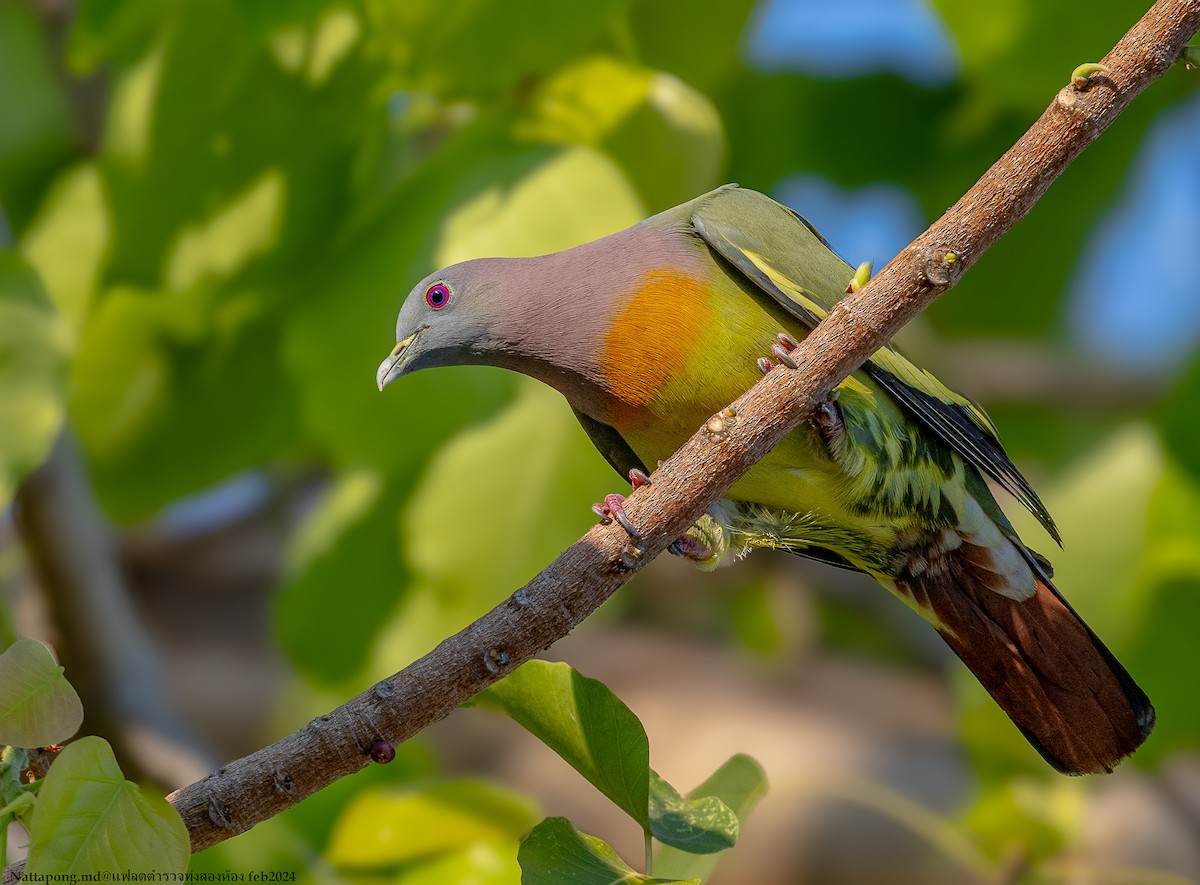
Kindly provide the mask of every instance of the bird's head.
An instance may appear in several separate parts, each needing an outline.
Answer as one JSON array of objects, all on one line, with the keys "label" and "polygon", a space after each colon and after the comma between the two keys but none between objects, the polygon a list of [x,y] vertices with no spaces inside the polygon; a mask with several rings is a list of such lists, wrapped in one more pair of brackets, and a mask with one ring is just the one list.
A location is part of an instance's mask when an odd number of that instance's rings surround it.
[{"label": "bird's head", "polygon": [[396,332],[397,344],[378,368],[376,379],[380,390],[400,376],[423,368],[487,361],[486,355],[492,344],[493,285],[488,281],[496,278],[486,265],[498,259],[481,259],[452,266],[429,276],[416,285],[406,298],[398,314]]}]

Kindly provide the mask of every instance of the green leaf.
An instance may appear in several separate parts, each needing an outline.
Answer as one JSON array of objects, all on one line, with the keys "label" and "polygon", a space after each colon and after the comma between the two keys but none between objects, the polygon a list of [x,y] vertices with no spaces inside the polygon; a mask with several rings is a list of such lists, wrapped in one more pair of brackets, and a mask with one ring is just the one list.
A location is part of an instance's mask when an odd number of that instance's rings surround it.
[{"label": "green leaf", "polygon": [[65,741],[79,729],[83,719],[83,708],[78,695],[63,675],[63,670],[45,646],[33,639],[19,639],[0,655],[0,744],[30,748],[47,746]]},{"label": "green leaf", "polygon": [[1197,361],[1183,377],[1166,401],[1160,406],[1157,424],[1163,441],[1175,459],[1190,472],[1193,480],[1200,480],[1200,457],[1195,442],[1200,432],[1200,418],[1196,405],[1200,400],[1200,361]]},{"label": "green leaf", "polygon": [[[403,3],[375,4],[373,31],[376,51],[386,53],[404,88],[451,97],[468,96],[484,98],[506,94],[523,82],[533,81],[577,54],[602,44],[604,35],[622,22],[631,0],[598,0],[584,4],[539,0],[511,3],[488,0],[460,0],[451,9],[436,0],[407,0]],[[453,63],[430,63],[430,59],[453,59]]]},{"label": "green leaf", "polygon": [[274,598],[277,638],[289,657],[306,676],[324,683],[335,683],[358,672],[370,655],[372,644],[408,584],[395,536],[397,500],[402,497],[402,483],[387,483],[377,470],[363,469],[347,471],[334,479],[291,539],[287,555],[286,582]]},{"label": "green leaf", "polygon": [[538,85],[513,127],[516,139],[598,147],[618,162],[629,176],[650,211],[661,211],[715,187],[724,158],[725,144],[720,118],[707,98],[673,75],[607,56],[593,56],[566,65]]},{"label": "green leaf", "polygon": [[649,751],[647,737],[639,720],[602,682],[584,676],[566,664],[534,660],[528,662],[475,698],[478,703],[499,708],[549,747],[643,827],[649,830]]},{"label": "green leaf", "polygon": [[142,873],[181,873],[187,869],[191,846],[187,831],[177,812],[162,797],[143,791],[124,778],[106,741],[90,735],[68,745],[57,757],[41,787],[33,817],[29,857],[24,875],[55,875],[130,870]]},{"label": "green leaf", "polygon": [[1052,857],[1077,840],[1083,818],[1085,796],[1079,780],[1017,778],[994,783],[983,790],[967,815],[965,823],[969,833],[979,841],[987,856],[998,859],[1010,858],[1017,854],[1027,858],[1031,868],[1035,868],[1038,861]]},{"label": "green leaf", "polygon": [[393,866],[413,859],[459,852],[477,843],[514,843],[534,825],[538,815],[530,800],[519,794],[485,782],[465,780],[434,784],[423,787],[399,787],[368,790],[355,797],[342,813],[334,827],[326,855],[331,863],[346,869],[375,869]]},{"label": "green leaf", "polygon": [[[447,587],[448,592],[493,604],[504,594],[523,584],[595,520],[586,503],[597,498],[615,479],[606,463],[599,457],[560,396],[544,385],[522,379],[518,401],[490,423],[468,430],[449,442],[428,467],[405,509],[403,526],[406,557],[417,573]],[[502,502],[503,517],[498,520],[496,506]],[[463,501],[478,502],[465,508]]]},{"label": "green leaf", "polygon": [[9,221],[19,230],[24,226],[45,182],[73,153],[74,129],[70,105],[62,79],[56,75],[50,56],[48,34],[40,28],[32,3],[0,3],[0,107],[5,111],[0,116],[0,202]]},{"label": "green leaf", "polygon": [[667,885],[674,882],[683,885],[699,885],[700,879],[683,880],[658,878],[640,874],[626,864],[610,846],[596,837],[580,833],[566,818],[546,818],[535,827],[522,843],[518,855],[522,876],[521,885]]},{"label": "green leaf", "polygon": [[[292,388],[277,359],[279,329],[260,292],[244,292],[228,296],[199,291],[168,297],[166,292],[123,286],[108,291],[92,315],[72,369],[71,412],[105,509],[121,518],[141,517],[181,495],[195,492],[284,451],[297,437],[298,414]],[[214,433],[220,435],[221,445],[213,445]]]},{"label": "green leaf", "polygon": [[64,327],[36,277],[20,257],[0,248],[0,429],[0,509],[7,505],[19,480],[43,460],[59,430],[64,416],[64,387],[68,337]]},{"label": "green leaf", "polygon": [[391,885],[469,885],[520,885],[521,872],[516,855],[517,846],[515,842],[510,844],[476,843],[464,849],[406,867],[390,880]]},{"label": "green leaf", "polygon": [[[74,334],[79,335],[84,327],[111,239],[109,209],[102,185],[100,172],[95,162],[79,163],[58,177],[45,193],[37,213],[23,233],[20,244],[22,253],[40,276],[53,303]],[[63,255],[70,255],[72,260],[64,261]]]},{"label": "green leaf", "polygon": [[739,819],[724,802],[715,796],[703,796],[685,799],[666,781],[652,770],[650,774],[650,792],[649,796],[650,826],[653,836],[664,844],[695,854],[711,854],[730,848],[736,843],[739,832]]},{"label": "green leaf", "polygon": [[[765,774],[759,764],[749,756],[740,754],[732,757],[696,788],[687,794],[687,800],[694,801],[707,797],[719,800],[736,815],[739,830],[744,827],[751,812],[766,792],[767,786]],[[654,858],[654,869],[661,875],[679,878],[707,880],[717,865],[719,855],[698,855],[666,845],[656,847]]]}]

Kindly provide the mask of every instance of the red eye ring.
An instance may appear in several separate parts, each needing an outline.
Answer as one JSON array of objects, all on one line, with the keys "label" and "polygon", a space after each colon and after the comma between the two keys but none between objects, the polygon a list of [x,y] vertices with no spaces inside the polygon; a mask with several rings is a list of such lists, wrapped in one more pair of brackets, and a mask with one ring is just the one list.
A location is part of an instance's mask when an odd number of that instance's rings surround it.
[{"label": "red eye ring", "polygon": [[435,310],[439,310],[443,308],[448,304],[450,297],[450,292],[447,286],[441,283],[437,283],[430,287],[425,294],[425,299],[428,306]]}]

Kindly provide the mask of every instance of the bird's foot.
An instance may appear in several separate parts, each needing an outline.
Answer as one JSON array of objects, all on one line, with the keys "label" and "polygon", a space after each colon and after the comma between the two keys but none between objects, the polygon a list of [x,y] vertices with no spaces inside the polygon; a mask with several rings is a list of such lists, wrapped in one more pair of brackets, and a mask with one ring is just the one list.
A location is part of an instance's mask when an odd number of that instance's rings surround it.
[{"label": "bird's foot", "polygon": [[697,563],[707,563],[717,554],[712,547],[692,534],[685,534],[677,538],[668,548],[669,552],[679,557],[691,560]]},{"label": "bird's foot", "polygon": [[[642,539],[641,533],[633,524],[625,512],[623,504],[625,499],[621,494],[611,494],[606,496],[602,502],[593,504],[591,509],[600,519],[602,524],[608,525],[615,521],[624,529],[633,541],[637,542]],[[637,468],[632,468],[628,474],[629,480],[634,490],[650,483],[648,475],[643,471]]]},{"label": "bird's foot", "polygon": [[723,522],[714,517],[713,511],[705,514],[682,535],[669,546],[668,550],[673,554],[689,561],[706,571],[712,570],[729,561],[730,539]]},{"label": "bird's foot", "polygon": [[835,451],[835,446],[841,439],[845,431],[845,427],[840,408],[837,403],[837,391],[833,391],[827,399],[818,406],[811,419],[813,425],[826,448],[831,452]]},{"label": "bird's foot", "polygon": [[611,494],[606,496],[602,502],[593,504],[591,509],[599,517],[602,524],[607,525],[615,522],[620,525],[635,542],[641,540],[642,536],[626,514],[623,504],[624,496],[617,494]]},{"label": "bird's foot", "polygon": [[[771,354],[777,362],[789,368],[794,369],[798,367],[798,363],[791,357],[791,352],[799,345],[794,339],[785,333],[779,333],[775,342],[771,348]],[[775,364],[770,358],[762,357],[757,360],[757,366],[764,375],[773,369]]]}]

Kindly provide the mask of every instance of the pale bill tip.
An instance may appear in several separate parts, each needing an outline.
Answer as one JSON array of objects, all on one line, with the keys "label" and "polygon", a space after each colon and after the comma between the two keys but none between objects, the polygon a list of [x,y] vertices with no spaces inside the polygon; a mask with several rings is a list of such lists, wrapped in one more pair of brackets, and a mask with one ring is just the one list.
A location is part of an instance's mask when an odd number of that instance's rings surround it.
[{"label": "pale bill tip", "polygon": [[407,351],[417,337],[426,327],[422,326],[417,332],[405,339],[398,342],[377,369],[376,380],[378,389],[382,392],[385,387],[403,373],[403,362]]},{"label": "pale bill tip", "polygon": [[393,352],[379,365],[376,375],[376,379],[378,390],[382,392],[389,383],[399,376],[400,372],[398,366],[402,354],[397,355]]}]

